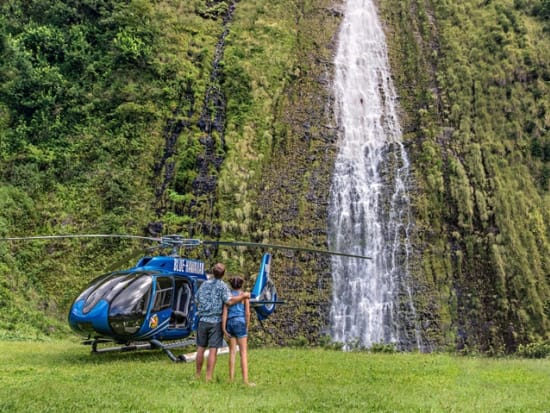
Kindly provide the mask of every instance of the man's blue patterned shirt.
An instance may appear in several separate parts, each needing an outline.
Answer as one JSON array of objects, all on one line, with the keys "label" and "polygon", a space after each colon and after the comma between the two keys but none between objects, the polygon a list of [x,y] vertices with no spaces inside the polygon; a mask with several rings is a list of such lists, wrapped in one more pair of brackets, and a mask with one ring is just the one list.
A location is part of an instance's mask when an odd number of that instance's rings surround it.
[{"label": "man's blue patterned shirt", "polygon": [[222,315],[223,305],[229,301],[231,294],[229,287],[220,279],[213,278],[203,283],[196,294],[197,310],[199,321],[211,323],[217,323],[222,321]]}]

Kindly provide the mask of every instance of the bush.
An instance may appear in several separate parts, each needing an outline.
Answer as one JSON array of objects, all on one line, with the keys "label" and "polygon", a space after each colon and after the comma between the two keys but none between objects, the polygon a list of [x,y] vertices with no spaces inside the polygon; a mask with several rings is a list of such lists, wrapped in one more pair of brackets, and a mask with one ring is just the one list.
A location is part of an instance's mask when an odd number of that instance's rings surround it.
[{"label": "bush", "polygon": [[293,339],[289,340],[288,345],[291,347],[300,348],[304,348],[309,346],[309,342],[307,338],[303,335],[299,335]]},{"label": "bush", "polygon": [[319,346],[325,349],[330,350],[335,350],[340,351],[344,348],[344,344],[340,342],[334,341],[332,341],[332,338],[328,335],[324,335],[320,337],[319,342]]},{"label": "bush", "polygon": [[517,355],[521,357],[530,358],[538,358],[536,359],[546,358],[550,356],[550,341],[544,342],[532,343],[525,345],[520,344],[517,351]]},{"label": "bush", "polygon": [[374,343],[370,348],[370,352],[375,353],[393,353],[397,352],[397,349],[395,344],[391,343],[386,344],[384,343]]}]

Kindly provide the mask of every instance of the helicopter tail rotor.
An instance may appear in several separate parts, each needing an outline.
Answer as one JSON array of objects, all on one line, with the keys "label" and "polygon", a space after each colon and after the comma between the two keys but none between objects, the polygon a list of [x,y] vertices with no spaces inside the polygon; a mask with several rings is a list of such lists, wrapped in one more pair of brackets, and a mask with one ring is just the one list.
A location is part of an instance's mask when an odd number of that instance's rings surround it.
[{"label": "helicopter tail rotor", "polygon": [[256,312],[259,322],[267,318],[275,311],[276,305],[283,303],[277,300],[277,292],[274,284],[270,277],[271,267],[271,253],[264,253],[257,278],[251,292],[251,297],[250,302],[251,306]]}]

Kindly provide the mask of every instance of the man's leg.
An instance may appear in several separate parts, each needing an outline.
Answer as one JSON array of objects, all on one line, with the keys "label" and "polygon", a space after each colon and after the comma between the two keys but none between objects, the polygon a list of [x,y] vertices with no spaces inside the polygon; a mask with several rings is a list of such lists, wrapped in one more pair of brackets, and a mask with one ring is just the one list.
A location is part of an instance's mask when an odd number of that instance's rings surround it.
[{"label": "man's leg", "polygon": [[218,348],[220,348],[223,346],[224,340],[221,321],[215,324],[211,325],[211,328],[208,343],[209,350],[209,354],[207,364],[206,381],[210,381],[212,379],[216,362]]},{"label": "man's leg", "polygon": [[197,327],[196,336],[197,351],[196,356],[196,376],[199,380],[201,377],[203,364],[204,362],[204,354],[208,345],[208,334],[209,326],[205,323],[199,322]]},{"label": "man's leg", "polygon": [[197,347],[196,362],[196,376],[199,380],[201,376],[203,363],[204,359],[204,355],[206,348],[204,347]]},{"label": "man's leg", "polygon": [[212,378],[216,362],[217,354],[218,349],[215,347],[210,347],[209,349],[209,353],[207,362],[206,377],[206,381],[210,381]]}]

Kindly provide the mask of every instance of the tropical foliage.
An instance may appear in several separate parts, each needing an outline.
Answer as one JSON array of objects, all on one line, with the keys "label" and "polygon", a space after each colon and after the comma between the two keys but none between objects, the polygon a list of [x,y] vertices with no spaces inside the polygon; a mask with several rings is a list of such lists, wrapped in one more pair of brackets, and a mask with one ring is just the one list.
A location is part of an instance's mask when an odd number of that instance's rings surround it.
[{"label": "tropical foliage", "polygon": [[[0,236],[39,234],[91,233],[151,235],[178,233],[192,237],[220,237],[324,247],[326,243],[326,206],[337,139],[331,103],[332,58],[341,15],[337,2],[329,0],[152,1],[148,0],[5,0],[0,8]],[[377,1],[385,25],[393,74],[400,96],[404,137],[412,159],[414,174],[413,203],[415,220],[413,269],[416,282],[415,298],[427,348],[450,346],[499,353],[549,337],[550,325],[550,93],[549,0],[442,1]],[[128,240],[85,240],[0,244],[0,329],[22,336],[62,332],[64,315],[79,287],[140,246]],[[280,293],[291,300],[259,339],[283,343],[300,336],[314,342],[325,339],[331,277],[326,257],[278,254]],[[224,250],[207,259],[226,260],[231,271],[253,277],[259,252]]]},{"label": "tropical foliage", "polygon": [[406,136],[416,169],[416,187],[415,203],[418,233],[415,245],[420,247],[418,266],[419,290],[423,290],[420,306],[424,308],[425,322],[432,325],[433,338],[455,341],[459,347],[478,346],[487,351],[514,350],[518,344],[539,337],[548,337],[550,325],[550,231],[548,169],[550,165],[545,153],[550,137],[549,99],[550,55],[546,10],[548,2],[495,1],[477,2],[382,2],[389,24],[392,61],[401,92],[407,127]]}]

